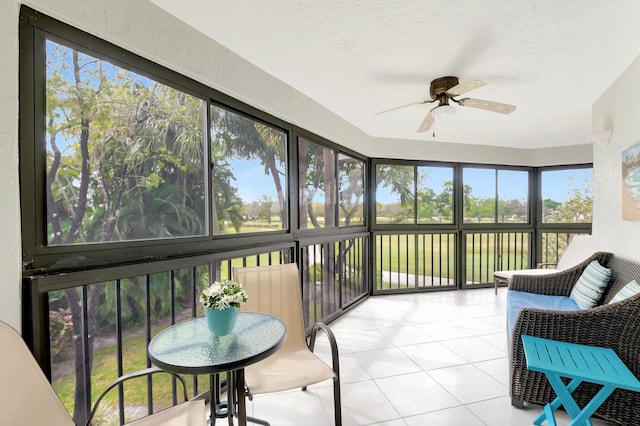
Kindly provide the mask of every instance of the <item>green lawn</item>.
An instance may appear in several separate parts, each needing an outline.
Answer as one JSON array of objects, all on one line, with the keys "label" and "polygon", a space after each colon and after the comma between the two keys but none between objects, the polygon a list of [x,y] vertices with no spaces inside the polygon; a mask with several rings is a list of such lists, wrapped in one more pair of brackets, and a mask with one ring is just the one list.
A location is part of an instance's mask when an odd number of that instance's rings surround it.
[{"label": "green lawn", "polygon": [[[455,266],[454,244],[455,238],[454,234],[396,234],[391,236],[383,235],[376,237],[376,248],[375,267],[377,271],[388,271],[420,276],[430,276],[446,278],[453,277]],[[495,256],[499,247],[502,251],[501,261],[502,265],[500,269],[513,269],[513,260],[522,256],[527,257],[526,251],[528,246],[527,235],[522,243],[519,237],[516,241],[513,237],[507,244],[506,238],[501,247],[495,246],[494,233],[485,233],[480,240],[480,234],[475,234],[475,241],[468,235],[465,248],[466,258],[466,281],[481,282],[492,282],[494,266],[498,262]],[[376,285],[378,289],[398,288],[398,284],[379,281]],[[528,267],[525,261],[521,268]],[[511,265],[506,263],[511,258]],[[520,253],[524,249],[524,254]]]},{"label": "green lawn", "polygon": [[[117,376],[117,361],[116,346],[113,345],[99,349],[95,353],[92,374],[92,402],[96,399],[100,392],[108,386]],[[145,335],[123,339],[123,371],[127,373],[146,368],[146,342]],[[172,405],[172,381],[171,376],[164,374],[155,374],[153,378],[153,399],[156,409]],[[129,381],[124,385],[125,405],[130,406],[147,406],[147,378],[141,378]],[[75,381],[72,370],[67,375],[53,382],[53,387],[67,410],[71,413],[73,409]],[[118,396],[118,391],[114,388],[101,404],[101,412],[117,406]],[[199,392],[208,389],[208,376],[198,376]],[[189,388],[189,395],[193,396],[193,381],[190,376],[185,377]],[[178,392],[181,392],[181,387],[178,383]]]}]

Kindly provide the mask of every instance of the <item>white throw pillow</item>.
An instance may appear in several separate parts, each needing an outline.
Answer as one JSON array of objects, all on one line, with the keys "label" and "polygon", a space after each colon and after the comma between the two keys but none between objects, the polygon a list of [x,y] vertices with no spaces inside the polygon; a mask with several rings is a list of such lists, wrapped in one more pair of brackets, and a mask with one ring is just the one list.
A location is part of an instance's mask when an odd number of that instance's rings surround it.
[{"label": "white throw pillow", "polygon": [[570,296],[581,309],[588,309],[597,305],[603,294],[609,282],[611,275],[611,270],[600,265],[596,259],[587,266],[571,292]]},{"label": "white throw pillow", "polygon": [[609,303],[615,303],[626,299],[640,293],[640,285],[634,280],[632,280],[616,293]]}]

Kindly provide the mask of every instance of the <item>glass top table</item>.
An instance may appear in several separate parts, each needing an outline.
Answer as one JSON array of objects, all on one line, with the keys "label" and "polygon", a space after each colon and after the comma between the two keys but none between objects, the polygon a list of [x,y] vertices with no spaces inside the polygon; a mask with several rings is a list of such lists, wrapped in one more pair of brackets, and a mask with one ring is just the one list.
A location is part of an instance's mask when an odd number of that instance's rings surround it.
[{"label": "glass top table", "polygon": [[176,324],[166,329],[154,337],[149,344],[148,351],[151,361],[158,367],[178,373],[187,374],[210,374],[230,371],[242,368],[265,358],[277,350],[282,343],[286,332],[286,327],[280,320],[272,316],[260,313],[250,312],[239,312],[236,324],[231,334],[219,337],[214,337],[210,334],[204,317],[199,317]]},{"label": "glass top table", "polygon": [[[234,330],[227,336],[215,337],[210,335],[205,317],[195,318],[173,325],[156,335],[148,345],[148,355],[153,364],[168,371],[183,374],[210,374],[210,391],[213,399],[213,376],[226,371],[229,382],[229,388],[236,390],[229,393],[228,413],[229,425],[233,424],[232,417],[236,413],[239,425],[246,425],[246,414],[244,380],[244,367],[259,361],[274,353],[282,345],[286,332],[286,327],[282,321],[270,315],[252,312],[239,312]],[[211,425],[215,422],[216,413],[213,402],[211,408]],[[237,413],[234,412],[234,400],[237,401],[238,408]]]}]

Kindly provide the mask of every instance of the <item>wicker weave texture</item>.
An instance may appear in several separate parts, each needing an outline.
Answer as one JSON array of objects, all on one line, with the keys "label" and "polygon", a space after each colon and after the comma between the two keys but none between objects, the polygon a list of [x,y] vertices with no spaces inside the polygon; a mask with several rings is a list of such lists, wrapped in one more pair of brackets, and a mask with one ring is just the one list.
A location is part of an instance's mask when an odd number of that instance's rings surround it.
[{"label": "wicker weave texture", "polygon": [[[611,283],[601,305],[589,310],[567,312],[546,310],[524,309],[520,312],[511,337],[510,368],[511,377],[510,390],[514,406],[525,402],[543,405],[555,399],[555,394],[545,375],[527,370],[521,336],[527,335],[580,344],[612,348],[635,375],[640,378],[640,294],[615,304],[607,304],[617,291],[632,279],[640,280],[640,263],[613,255],[608,263],[613,272]],[[596,412],[595,416],[624,425],[640,426],[640,393],[617,389]],[[599,386],[583,382],[573,394],[576,402],[583,407],[599,391]],[[543,276],[552,282],[558,279],[565,286],[568,279],[561,273]],[[534,288],[550,290],[554,283],[535,283]]]}]

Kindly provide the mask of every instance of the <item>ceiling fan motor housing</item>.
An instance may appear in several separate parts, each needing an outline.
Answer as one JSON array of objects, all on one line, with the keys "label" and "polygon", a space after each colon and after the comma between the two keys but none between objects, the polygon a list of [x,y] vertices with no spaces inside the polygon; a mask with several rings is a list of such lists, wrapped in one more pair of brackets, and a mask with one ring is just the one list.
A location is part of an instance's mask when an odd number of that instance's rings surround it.
[{"label": "ceiling fan motor housing", "polygon": [[444,77],[438,78],[432,81],[430,87],[430,91],[431,99],[435,99],[457,85],[458,85],[459,81],[457,77],[448,76]]}]

